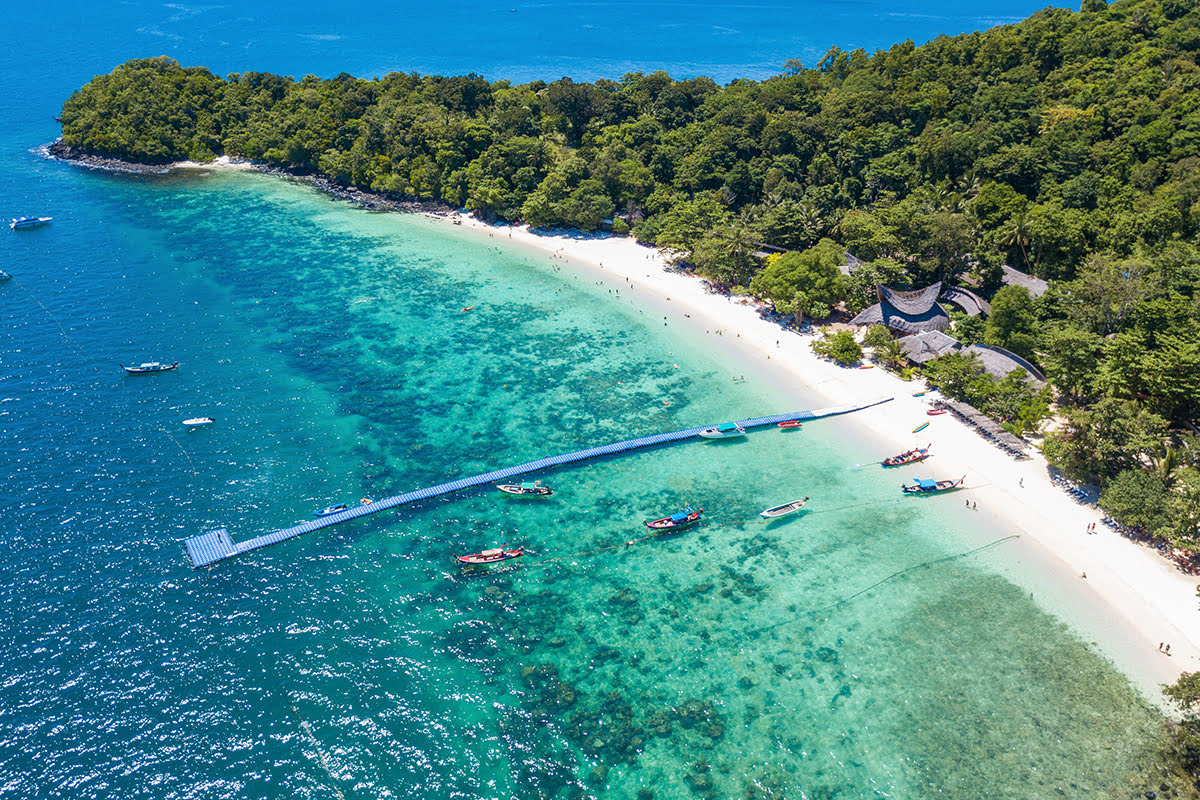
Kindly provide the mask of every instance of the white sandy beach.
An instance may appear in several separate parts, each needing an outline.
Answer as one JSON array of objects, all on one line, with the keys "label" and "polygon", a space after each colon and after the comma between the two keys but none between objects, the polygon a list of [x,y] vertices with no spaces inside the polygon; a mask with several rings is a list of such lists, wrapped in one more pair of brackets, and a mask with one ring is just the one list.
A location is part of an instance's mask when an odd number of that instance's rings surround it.
[{"label": "white sandy beach", "polygon": [[[788,331],[760,318],[753,304],[707,292],[699,279],[665,269],[665,260],[653,249],[641,246],[630,237],[593,237],[534,234],[524,227],[490,226],[466,216],[456,216],[465,230],[553,255],[566,266],[589,271],[629,294],[631,300],[663,314],[671,324],[690,326],[698,337],[709,337],[715,350],[736,354],[748,381],[769,380],[810,403],[816,394],[829,406],[888,395],[895,401],[847,417],[880,441],[882,452],[895,453],[929,442],[933,447],[928,472],[939,477],[967,476],[967,491],[954,494],[946,502],[976,501],[982,527],[1021,535],[1009,547],[1020,568],[1007,576],[1033,593],[1036,600],[1098,646],[1150,698],[1159,702],[1158,684],[1173,682],[1182,671],[1200,670],[1200,601],[1196,596],[1197,578],[1185,575],[1152,549],[1129,541],[1098,523],[1094,536],[1085,531],[1102,517],[1096,508],[1080,505],[1050,481],[1045,460],[1031,447],[1032,460],[1016,462],[951,415],[927,417],[928,399],[911,396],[924,385],[908,383],[882,369],[846,369],[816,357],[810,349],[811,337]],[[910,431],[925,420],[931,425],[917,436]],[[1170,644],[1170,656],[1157,652],[1160,641]],[[980,536],[980,545],[996,537]]]}]

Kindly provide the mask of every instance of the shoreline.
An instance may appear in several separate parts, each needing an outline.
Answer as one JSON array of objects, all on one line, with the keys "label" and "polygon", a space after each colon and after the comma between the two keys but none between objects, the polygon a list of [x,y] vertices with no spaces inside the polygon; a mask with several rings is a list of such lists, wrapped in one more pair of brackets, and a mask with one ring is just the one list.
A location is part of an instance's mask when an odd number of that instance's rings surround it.
[{"label": "shoreline", "polygon": [[[1084,641],[1091,642],[1153,702],[1169,713],[1158,686],[1175,681],[1181,672],[1200,670],[1200,603],[1196,596],[1197,579],[1183,574],[1151,548],[1142,546],[1099,524],[1103,514],[1095,508],[1078,504],[1052,482],[1045,458],[1031,446],[1029,459],[1017,462],[952,415],[927,417],[928,399],[911,396],[923,387],[879,368],[864,370],[840,367],[813,354],[809,346],[816,335],[799,333],[760,318],[757,306],[747,299],[709,293],[700,279],[669,267],[660,253],[625,236],[533,232],[527,226],[491,225],[459,212],[451,216],[428,215],[446,225],[454,223],[463,231],[533,250],[623,289],[631,302],[663,314],[672,325],[679,325],[739,359],[749,381],[770,381],[775,389],[820,405],[834,405],[858,398],[890,396],[896,399],[846,420],[889,454],[932,443],[930,471],[940,478],[967,476],[967,487],[947,502],[964,496],[977,504],[981,527],[1020,537],[1002,558],[1004,567],[987,564],[1030,593],[1042,609],[1068,624]],[[909,431],[925,420],[933,423],[917,436]],[[1172,645],[1169,657],[1157,651],[1159,641]],[[1097,523],[1095,535],[1086,533],[1091,523]]]},{"label": "shoreline", "polygon": [[[1027,461],[1016,462],[953,416],[926,417],[927,399],[911,397],[920,387],[880,368],[865,370],[840,367],[813,354],[809,346],[816,334],[802,334],[760,318],[757,305],[745,298],[710,293],[698,278],[671,268],[659,252],[628,237],[599,234],[531,231],[526,225],[490,224],[441,204],[398,200],[339,185],[321,175],[299,174],[258,162],[222,157],[207,163],[189,162],[149,165],[71,152],[60,140],[44,148],[47,157],[90,169],[161,176],[179,170],[233,169],[253,171],[302,181],[335,199],[348,201],[368,210],[420,213],[475,236],[503,240],[625,288],[628,301],[659,313],[737,363],[748,381],[770,383],[774,390],[824,406],[845,404],[851,398],[895,397],[894,401],[852,417],[854,428],[889,454],[931,443],[930,471],[940,478],[967,475],[967,488],[955,494],[977,502],[981,527],[1021,537],[1005,554],[1005,578],[1024,587],[1046,612],[1067,623],[1085,641],[1091,642],[1149,699],[1169,714],[1158,685],[1174,682],[1182,671],[1200,671],[1200,603],[1196,596],[1197,579],[1183,574],[1155,551],[1127,540],[1099,523],[1102,516],[1098,509],[1077,504],[1051,481],[1045,459],[1034,449]],[[933,422],[918,437],[908,431],[924,420]],[[1159,641],[1171,644],[1170,657],[1156,651]],[[1097,522],[1097,534],[1086,534],[1089,524]]]}]

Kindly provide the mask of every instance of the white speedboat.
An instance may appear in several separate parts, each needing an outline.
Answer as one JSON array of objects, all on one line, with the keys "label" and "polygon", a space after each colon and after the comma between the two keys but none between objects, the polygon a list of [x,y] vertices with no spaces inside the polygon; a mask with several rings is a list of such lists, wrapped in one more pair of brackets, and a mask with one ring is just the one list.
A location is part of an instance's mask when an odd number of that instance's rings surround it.
[{"label": "white speedboat", "polygon": [[25,216],[27,217],[13,218],[10,223],[10,229],[17,230],[31,228],[49,223],[53,219],[50,217],[35,217]]},{"label": "white speedboat", "polygon": [[209,417],[198,417],[184,420],[183,425],[190,427],[195,427],[209,425],[215,423],[215,418]]},{"label": "white speedboat", "polygon": [[735,423],[724,423],[717,426],[704,429],[698,435],[701,437],[711,439],[720,439],[741,437],[746,435],[746,431],[742,427]]}]

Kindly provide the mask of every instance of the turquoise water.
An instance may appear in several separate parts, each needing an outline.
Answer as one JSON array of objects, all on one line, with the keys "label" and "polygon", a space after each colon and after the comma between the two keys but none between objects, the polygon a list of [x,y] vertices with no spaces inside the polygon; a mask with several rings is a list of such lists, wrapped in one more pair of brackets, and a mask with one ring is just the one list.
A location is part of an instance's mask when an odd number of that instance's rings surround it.
[{"label": "turquoise water", "polygon": [[[50,227],[0,235],[0,267],[16,277],[0,287],[0,502],[7,511],[0,569],[0,797],[257,797],[972,798],[1095,797],[1118,791],[1153,742],[1158,718],[1115,669],[999,573],[995,541],[948,502],[897,499],[896,476],[857,466],[880,458],[847,418],[758,433],[739,443],[691,443],[545,475],[557,494],[545,503],[472,492],[321,531],[200,572],[188,567],[181,540],[221,525],[239,540],[300,520],[327,504],[398,492],[511,463],[653,432],[821,404],[731,376],[747,370],[562,264],[420,218],[358,211],[285,181],[255,175],[196,173],[154,178],[103,175],[44,160],[33,151],[57,134],[52,117],[71,89],[127,58],[162,53],[217,69],[366,74],[393,68],[531,78],[614,76],[628,68],[765,76],[786,58],[969,29],[1031,13],[1036,4],[993,4],[987,15],[935,1],[899,13],[885,4],[552,6],[363,9],[358,22],[314,4],[196,7],[135,2],[109,6],[67,3],[9,8],[0,44],[0,192],[8,215],[52,214]],[[534,551],[516,569],[470,578],[449,557],[508,540]],[[689,534],[641,541],[642,521],[688,503],[707,508],[704,525]],[[805,515],[764,524],[757,511],[804,494],[812,498]],[[126,378],[117,362],[180,360],[173,373]],[[186,433],[181,419],[212,414],[218,424]]]},{"label": "turquoise water", "polygon": [[[200,572],[188,568],[180,540],[222,524],[239,540],[293,522],[332,502],[390,494],[507,464],[631,436],[818,404],[730,378],[735,369],[586,276],[425,218],[359,211],[279,178],[223,172],[152,178],[109,177],[52,164],[47,179],[73,185],[89,215],[2,240],[14,274],[0,317],[0,418],[10,479],[0,491],[12,518],[0,581],[16,614],[0,630],[6,674],[0,711],[0,792],[14,796],[570,797],[593,791],[616,797],[986,797],[1101,796],[1137,766],[1157,728],[1155,715],[1111,666],[987,566],[986,553],[954,557],[989,543],[950,502],[897,498],[895,474],[859,465],[878,458],[842,418],[754,434],[742,442],[696,442],[548,474],[554,498],[529,501],[481,491],[321,531]],[[464,576],[449,559],[505,540],[534,551],[518,568]],[[688,503],[708,509],[702,527],[687,534],[643,540],[641,521]],[[125,378],[116,361],[180,360],[174,373]],[[758,510],[806,494],[808,514],[765,524]],[[184,433],[180,420],[215,415],[216,426]]]}]

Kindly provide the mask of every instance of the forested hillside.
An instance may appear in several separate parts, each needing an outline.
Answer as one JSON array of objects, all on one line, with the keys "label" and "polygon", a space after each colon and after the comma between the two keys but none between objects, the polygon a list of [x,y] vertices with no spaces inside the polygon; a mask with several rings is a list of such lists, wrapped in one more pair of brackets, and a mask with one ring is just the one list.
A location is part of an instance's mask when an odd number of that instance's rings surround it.
[{"label": "forested hillside", "polygon": [[[1085,0],[1083,10],[1045,9],[1023,23],[871,53],[833,49],[811,69],[794,62],[766,81],[674,80],[664,73],[632,73],[616,81],[531,83],[393,73],[370,81],[344,74],[328,80],[243,72],[223,78],[163,57],[129,62],[81,87],[63,106],[63,141],[81,151],[148,162],[242,156],[390,195],[469,208],[486,217],[592,230],[611,217],[615,231],[685,252],[696,269],[726,287],[747,287],[783,312],[820,316],[837,303],[854,312],[871,302],[874,281],[922,286],[934,280],[971,280],[992,296],[1004,262],[1052,281],[1041,299],[1009,286],[993,297],[993,318],[958,321],[953,332],[960,340],[1000,345],[1038,362],[1054,385],[1066,425],[1046,443],[1047,455],[1071,475],[1102,484],[1109,507],[1127,520],[1188,547],[1200,547],[1200,475],[1188,429],[1200,408],[1200,8],[1191,0]],[[848,250],[866,262],[847,279],[828,270],[827,255]],[[764,267],[753,255],[762,242],[795,251]]]}]

